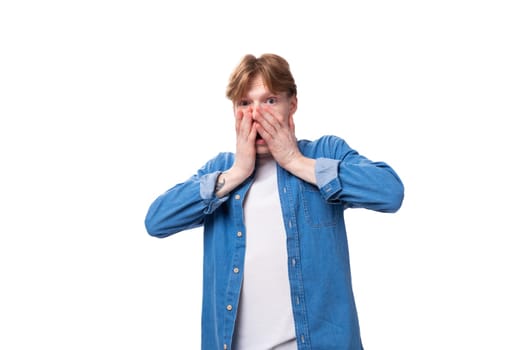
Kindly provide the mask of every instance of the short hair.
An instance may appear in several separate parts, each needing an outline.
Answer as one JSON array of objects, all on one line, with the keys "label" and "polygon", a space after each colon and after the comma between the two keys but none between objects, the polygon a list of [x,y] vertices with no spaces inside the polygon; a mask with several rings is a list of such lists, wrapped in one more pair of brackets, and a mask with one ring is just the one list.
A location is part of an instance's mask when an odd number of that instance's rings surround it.
[{"label": "short hair", "polygon": [[260,73],[267,88],[274,93],[279,93],[286,92],[290,98],[297,95],[297,88],[288,63],[285,59],[275,54],[266,53],[257,58],[253,55],[249,54],[245,55],[237,66],[230,75],[229,83],[226,90],[226,94],[227,98],[234,102],[239,101],[247,91],[248,85],[253,77]]}]

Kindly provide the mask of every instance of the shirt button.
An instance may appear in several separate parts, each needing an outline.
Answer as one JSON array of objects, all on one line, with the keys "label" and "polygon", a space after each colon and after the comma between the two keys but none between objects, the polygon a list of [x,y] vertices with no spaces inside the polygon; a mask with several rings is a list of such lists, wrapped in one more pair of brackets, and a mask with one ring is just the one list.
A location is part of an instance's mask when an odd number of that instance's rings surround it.
[{"label": "shirt button", "polygon": [[238,200],[242,197],[238,194],[236,194],[235,197],[236,200]]},{"label": "shirt button", "polygon": [[233,309],[232,305],[227,305],[226,309],[229,311],[231,311]]},{"label": "shirt button", "polygon": [[239,274],[239,268],[237,267],[236,266],[233,270],[233,272],[237,274],[238,272]]},{"label": "shirt button", "polygon": [[237,237],[242,237],[242,232],[240,231],[237,232]]}]

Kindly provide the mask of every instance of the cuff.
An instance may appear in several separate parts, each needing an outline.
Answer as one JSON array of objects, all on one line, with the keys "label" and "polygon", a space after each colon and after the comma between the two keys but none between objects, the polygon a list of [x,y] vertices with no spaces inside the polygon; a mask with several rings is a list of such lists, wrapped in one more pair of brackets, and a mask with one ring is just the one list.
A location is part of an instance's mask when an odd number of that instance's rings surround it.
[{"label": "cuff", "polygon": [[215,189],[216,183],[218,176],[222,173],[219,171],[215,172],[204,175],[200,178],[200,195],[206,206],[205,214],[209,214],[213,212],[218,207],[230,197],[228,195],[218,198],[215,194]]},{"label": "cuff", "polygon": [[329,199],[336,193],[341,189],[341,185],[340,181],[338,177],[338,169],[340,161],[338,160],[326,158],[317,158],[315,165],[315,172],[317,185],[322,195],[325,199]]}]

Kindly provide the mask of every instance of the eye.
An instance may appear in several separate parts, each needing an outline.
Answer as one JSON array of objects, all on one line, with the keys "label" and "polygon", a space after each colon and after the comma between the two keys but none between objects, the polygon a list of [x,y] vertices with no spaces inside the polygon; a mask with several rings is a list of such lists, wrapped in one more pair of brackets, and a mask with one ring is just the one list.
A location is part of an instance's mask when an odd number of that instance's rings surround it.
[{"label": "eye", "polygon": [[276,97],[269,97],[266,101],[266,103],[272,105],[277,103],[278,101]]},{"label": "eye", "polygon": [[250,105],[248,104],[250,103],[246,100],[241,100],[238,102],[238,106],[242,107]]}]

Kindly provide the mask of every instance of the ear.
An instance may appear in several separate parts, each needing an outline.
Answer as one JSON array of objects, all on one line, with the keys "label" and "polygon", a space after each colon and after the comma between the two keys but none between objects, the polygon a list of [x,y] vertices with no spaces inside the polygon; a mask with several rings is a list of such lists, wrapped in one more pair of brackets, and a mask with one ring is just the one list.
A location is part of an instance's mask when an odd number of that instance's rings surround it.
[{"label": "ear", "polygon": [[298,101],[297,96],[293,96],[291,97],[290,98],[290,116],[291,118],[296,111],[298,106]]},{"label": "ear", "polygon": [[297,98],[298,97],[294,96],[292,98],[291,96],[290,107],[289,117],[288,119],[289,127],[292,131],[295,136],[295,130],[294,115],[297,109]]},{"label": "ear", "polygon": [[290,129],[295,133],[294,115],[297,110],[298,104],[297,98],[296,96],[292,96],[290,99],[290,107],[289,116],[288,120]]},{"label": "ear", "polygon": [[289,126],[289,128],[295,136],[295,125],[293,117],[293,115],[290,115],[288,122]]}]

